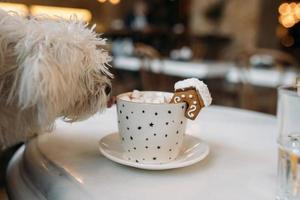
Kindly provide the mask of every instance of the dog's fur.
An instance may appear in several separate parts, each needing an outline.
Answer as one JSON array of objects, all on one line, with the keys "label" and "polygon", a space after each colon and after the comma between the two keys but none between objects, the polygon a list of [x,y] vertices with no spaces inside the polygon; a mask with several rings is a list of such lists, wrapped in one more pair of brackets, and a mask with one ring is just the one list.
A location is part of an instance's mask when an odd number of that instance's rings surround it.
[{"label": "dog's fur", "polygon": [[100,110],[105,109],[109,96],[109,92],[105,91],[111,85],[110,81],[111,75],[108,70],[109,54],[102,48],[105,44],[105,40],[100,38],[92,29],[88,29],[87,25],[75,19],[71,20],[64,20],[59,18],[52,20],[39,17],[27,19],[25,19],[16,15],[12,15],[0,10],[0,151],[20,142],[51,129],[55,121],[58,117],[62,117],[66,120],[72,122],[78,120],[84,119]]}]

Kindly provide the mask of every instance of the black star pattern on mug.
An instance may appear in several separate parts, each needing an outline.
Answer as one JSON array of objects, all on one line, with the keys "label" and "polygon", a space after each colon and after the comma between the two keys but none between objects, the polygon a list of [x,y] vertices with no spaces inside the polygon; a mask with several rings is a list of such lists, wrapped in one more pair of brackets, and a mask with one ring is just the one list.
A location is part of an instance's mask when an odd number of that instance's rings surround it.
[{"label": "black star pattern on mug", "polygon": [[171,114],[171,110],[169,110],[168,113]]},{"label": "black star pattern on mug", "polygon": [[143,128],[140,126],[139,125],[138,130],[141,130]]},{"label": "black star pattern on mug", "polygon": [[154,125],[152,122],[148,125],[151,127],[155,126]]},{"label": "black star pattern on mug", "polygon": [[156,117],[158,114],[156,111],[155,113]]},{"label": "black star pattern on mug", "polygon": [[128,130],[131,128],[127,127],[127,131]]},{"label": "black star pattern on mug", "polygon": [[145,113],[145,110],[143,110],[142,113]]},{"label": "black star pattern on mug", "polygon": [[127,121],[129,118],[127,115],[126,117]]},{"label": "black star pattern on mug", "polygon": [[162,147],[158,146],[157,145],[157,149],[160,149]]},{"label": "black star pattern on mug", "polygon": [[122,110],[118,111],[121,113],[119,114],[122,114]]},{"label": "black star pattern on mug", "polygon": [[181,121],[180,124],[183,124],[183,121]]},{"label": "black star pattern on mug", "polygon": [[133,140],[133,138],[134,137],[130,136],[130,140]]},{"label": "black star pattern on mug", "polygon": [[153,160],[156,160],[158,158],[154,157],[153,156]]},{"label": "black star pattern on mug", "polygon": [[147,141],[150,139],[148,138],[144,139]]},{"label": "black star pattern on mug", "polygon": [[170,123],[168,122],[164,123],[167,125]]},{"label": "black star pattern on mug", "polygon": [[166,139],[168,136],[166,133],[165,135]]},{"label": "black star pattern on mug", "polygon": [[179,134],[179,131],[177,129],[176,134]]},{"label": "black star pattern on mug", "polygon": [[133,111],[131,111],[131,114],[133,114]]},{"label": "black star pattern on mug", "polygon": [[123,105],[122,103],[122,107],[125,107],[124,103]]}]

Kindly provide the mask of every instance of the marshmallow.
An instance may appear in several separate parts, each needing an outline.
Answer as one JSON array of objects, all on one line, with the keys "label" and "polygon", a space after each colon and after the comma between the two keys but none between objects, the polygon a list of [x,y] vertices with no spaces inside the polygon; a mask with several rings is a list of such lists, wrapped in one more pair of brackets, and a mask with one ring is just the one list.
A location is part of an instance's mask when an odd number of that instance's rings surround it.
[{"label": "marshmallow", "polygon": [[160,92],[141,92],[137,90],[134,90],[129,96],[127,95],[122,96],[119,98],[123,100],[130,101],[140,103],[157,103],[155,104],[164,103],[169,103],[171,99],[171,95],[168,95],[164,93]]},{"label": "marshmallow", "polygon": [[126,101],[130,101],[132,100],[128,97],[130,96],[125,95],[123,96],[122,96],[119,98]]},{"label": "marshmallow", "polygon": [[131,94],[131,98],[139,98],[141,95],[140,91],[136,90],[134,90]]}]

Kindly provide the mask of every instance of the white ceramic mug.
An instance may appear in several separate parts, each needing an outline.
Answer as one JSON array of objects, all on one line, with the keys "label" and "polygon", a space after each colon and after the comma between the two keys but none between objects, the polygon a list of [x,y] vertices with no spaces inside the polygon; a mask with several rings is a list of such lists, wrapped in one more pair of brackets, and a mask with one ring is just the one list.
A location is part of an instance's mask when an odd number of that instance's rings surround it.
[{"label": "white ceramic mug", "polygon": [[[118,124],[120,136],[124,150],[126,151],[126,159],[132,162],[153,164],[156,163],[165,163],[176,159],[182,146],[187,121],[185,117],[186,104],[184,103],[173,104],[165,103],[143,103],[128,101],[121,98],[124,95],[130,95],[130,93],[125,93],[117,96],[117,102]],[[172,93],[164,93],[162,94],[172,96]],[[145,93],[151,93],[150,92],[143,92]]]}]

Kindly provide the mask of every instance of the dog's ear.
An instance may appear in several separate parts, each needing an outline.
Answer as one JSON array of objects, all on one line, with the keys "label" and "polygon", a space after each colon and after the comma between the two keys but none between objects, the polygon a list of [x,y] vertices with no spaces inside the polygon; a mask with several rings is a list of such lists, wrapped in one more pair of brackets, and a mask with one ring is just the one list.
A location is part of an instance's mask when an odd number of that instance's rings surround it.
[{"label": "dog's ear", "polygon": [[16,46],[18,61],[17,80],[19,80],[18,87],[18,99],[19,106],[23,109],[34,106],[37,106],[39,114],[43,115],[39,118],[51,118],[44,120],[50,121],[57,116],[58,112],[60,112],[76,103],[74,99],[84,99],[80,96],[89,96],[87,86],[94,87],[92,79],[88,76],[91,72],[96,71],[109,75],[106,65],[110,58],[106,52],[102,49],[98,49],[98,47],[105,44],[104,40],[98,38],[96,34],[82,23],[69,21],[31,20],[28,23],[26,36],[20,40]]}]

